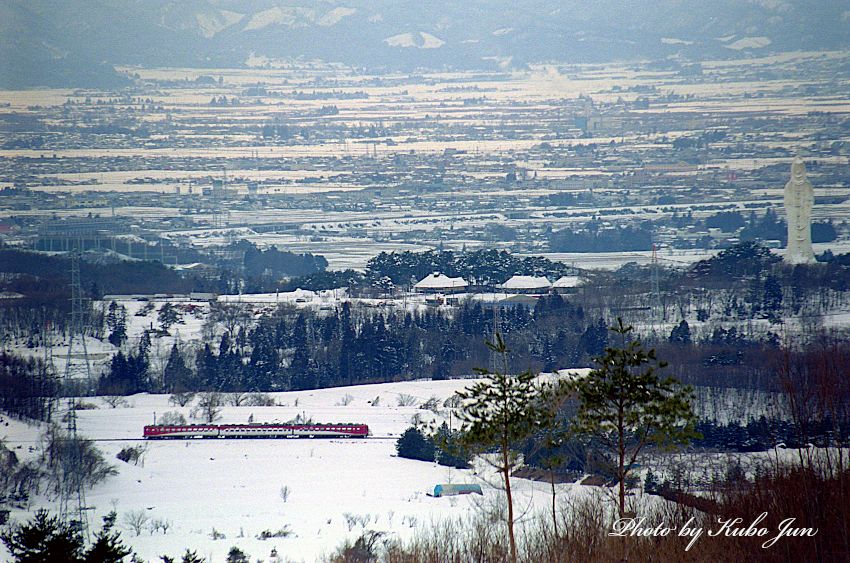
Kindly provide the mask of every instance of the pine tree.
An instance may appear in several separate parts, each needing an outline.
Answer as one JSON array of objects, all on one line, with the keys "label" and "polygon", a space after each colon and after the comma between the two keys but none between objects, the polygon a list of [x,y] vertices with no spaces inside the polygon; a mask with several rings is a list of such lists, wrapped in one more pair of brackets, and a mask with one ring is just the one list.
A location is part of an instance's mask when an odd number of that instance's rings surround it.
[{"label": "pine tree", "polygon": [[127,338],[126,329],[126,308],[118,305],[115,301],[112,301],[109,306],[105,321],[110,333],[107,340],[116,347],[120,347]]},{"label": "pine tree", "polygon": [[50,516],[47,511],[42,509],[37,511],[31,521],[11,528],[2,534],[0,538],[15,561],[19,563],[36,563],[54,561],[65,561],[69,563],[82,562],[84,544],[79,530],[75,527],[60,521],[58,517]]},{"label": "pine tree", "polygon": [[120,563],[124,561],[124,558],[133,552],[124,545],[120,538],[119,532],[113,530],[117,516],[117,514],[113,511],[103,518],[103,526],[101,530],[95,534],[95,540],[85,555],[85,561],[92,563]]},{"label": "pine tree", "polygon": [[669,339],[669,343],[687,345],[691,344],[691,333],[689,325],[686,320],[682,319],[678,325],[672,329]]},{"label": "pine tree", "polygon": [[244,390],[246,386],[244,380],[244,365],[241,358],[234,348],[232,339],[226,331],[221,338],[217,363],[217,376],[216,384],[214,388],[221,391],[233,391]]},{"label": "pine tree", "polygon": [[396,450],[399,457],[410,459],[433,462],[435,459],[435,447],[434,442],[424,435],[420,430],[415,427],[409,427],[396,442]]},{"label": "pine tree", "polygon": [[279,366],[279,355],[274,340],[276,335],[272,328],[265,323],[261,323],[253,332],[250,339],[252,348],[248,366],[248,388],[257,391],[268,391],[274,388],[274,383],[278,376]]},{"label": "pine tree", "polygon": [[437,430],[433,437],[433,442],[435,442],[437,449],[436,455],[437,461],[440,465],[462,469],[470,468],[470,457],[468,452],[461,444],[461,432],[454,430],[450,430],[446,422],[443,422]]},{"label": "pine tree", "polygon": [[[660,447],[669,447],[686,442],[697,435],[694,431],[695,417],[690,405],[694,395],[689,387],[683,387],[672,377],[662,379],[658,372],[667,364],[657,359],[654,349],[646,351],[638,340],[633,339],[620,348],[607,347],[603,356],[594,359],[597,366],[586,377],[575,380],[574,385],[579,403],[579,409],[574,422],[575,428],[579,433],[598,437],[613,453],[616,459],[619,485],[619,512],[621,519],[625,514],[625,483],[645,445],[653,443]],[[629,337],[633,327],[625,325],[618,317],[618,325],[609,329],[624,340]]]},{"label": "pine tree", "polygon": [[352,322],[349,302],[345,302],[342,307],[340,317],[340,347],[338,364],[339,366],[339,383],[351,385],[354,381],[355,368],[354,367],[356,342],[356,334]]},{"label": "pine tree", "polygon": [[146,331],[141,337],[138,349],[137,354],[128,356],[128,364],[130,388],[129,392],[130,394],[149,391],[150,387],[149,373],[150,363],[148,358],[148,354],[151,346],[150,336]]},{"label": "pine tree", "polygon": [[158,313],[157,319],[163,331],[167,331],[171,326],[179,321],[179,312],[170,302],[166,302],[161,307]]},{"label": "pine tree", "polygon": [[113,530],[116,516],[114,511],[104,517],[102,529],[96,533],[94,543],[86,550],[83,538],[78,526],[62,522],[58,517],[50,516],[47,511],[42,509],[37,511],[29,522],[10,527],[0,534],[0,540],[4,544],[15,563],[50,563],[54,562],[73,563],[120,563],[133,552],[122,543],[119,532]]},{"label": "pine tree", "polygon": [[309,351],[305,343],[296,348],[290,363],[289,370],[289,377],[290,383],[288,388],[294,390],[303,390],[316,388],[317,380],[317,376],[313,368]]},{"label": "pine tree", "polygon": [[199,383],[202,388],[215,389],[218,383],[218,358],[212,351],[208,343],[204,347],[197,352],[195,362]]},{"label": "pine tree", "polygon": [[507,523],[510,547],[510,561],[517,562],[516,541],[514,531],[514,511],[510,475],[517,461],[514,445],[550,424],[554,418],[555,410],[553,406],[563,389],[562,385],[554,386],[535,382],[535,375],[529,370],[517,375],[508,374],[508,350],[501,335],[497,331],[495,343],[487,342],[488,347],[502,359],[502,369],[494,372],[484,369],[475,369],[485,379],[457,393],[464,404],[457,414],[464,424],[459,442],[461,446],[472,451],[482,451],[495,447],[498,453],[497,460],[494,464],[502,478],[507,499]]},{"label": "pine tree", "polygon": [[249,563],[249,558],[242,550],[235,546],[233,546],[229,551],[227,556],[226,563]]},{"label": "pine tree", "polygon": [[166,365],[163,372],[163,384],[166,392],[179,392],[187,390],[193,387],[192,382],[192,371],[186,366],[184,358],[175,342],[172,346]]},{"label": "pine tree", "polygon": [[762,295],[762,309],[766,314],[768,318],[777,319],[782,308],[783,290],[775,275],[769,275],[765,277]]}]

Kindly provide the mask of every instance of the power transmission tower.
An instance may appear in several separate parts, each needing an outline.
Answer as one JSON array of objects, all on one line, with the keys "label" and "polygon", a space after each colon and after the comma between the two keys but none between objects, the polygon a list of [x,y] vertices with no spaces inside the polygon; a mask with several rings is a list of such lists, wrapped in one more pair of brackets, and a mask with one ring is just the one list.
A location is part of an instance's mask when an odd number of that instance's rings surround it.
[{"label": "power transmission tower", "polygon": [[85,304],[80,281],[79,252],[76,248],[70,255],[71,261],[71,317],[69,329],[69,338],[63,382],[67,398],[66,429],[65,436],[59,441],[61,445],[60,478],[60,515],[63,520],[76,526],[86,539],[88,539],[88,527],[85,502],[83,456],[83,445],[77,434],[77,401],[76,396],[89,387],[91,380],[91,367],[85,339]]},{"label": "power transmission tower", "polygon": [[80,279],[80,255],[78,249],[70,253],[71,264],[70,268],[71,284],[71,319],[69,329],[69,341],[64,374],[65,383],[74,386],[80,384],[80,379],[86,387],[91,383],[91,367],[85,338],[87,299],[83,297]]}]

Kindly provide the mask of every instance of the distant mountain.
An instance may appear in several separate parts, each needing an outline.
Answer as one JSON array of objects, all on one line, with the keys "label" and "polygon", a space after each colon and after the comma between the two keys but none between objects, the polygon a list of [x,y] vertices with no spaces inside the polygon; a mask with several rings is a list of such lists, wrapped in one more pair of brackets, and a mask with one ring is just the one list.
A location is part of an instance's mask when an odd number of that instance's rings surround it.
[{"label": "distant mountain", "polygon": [[318,59],[376,69],[524,67],[528,63],[545,61],[588,62],[676,57],[687,59],[738,56],[792,50],[844,49],[850,44],[850,7],[845,2],[820,0],[564,0],[556,3],[539,0],[191,0],[0,0],[0,87],[118,85],[122,81],[111,65],[134,64],[149,66],[241,66],[249,59]]}]

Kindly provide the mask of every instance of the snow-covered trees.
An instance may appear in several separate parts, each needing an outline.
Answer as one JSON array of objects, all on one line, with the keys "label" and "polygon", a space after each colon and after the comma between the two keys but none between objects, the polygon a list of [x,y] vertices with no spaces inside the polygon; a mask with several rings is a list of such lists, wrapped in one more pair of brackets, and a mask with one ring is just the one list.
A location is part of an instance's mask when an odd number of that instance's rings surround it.
[{"label": "snow-covered trees", "polygon": [[149,391],[151,387],[149,372],[150,365],[148,355],[151,343],[148,333],[143,333],[135,353],[131,352],[125,355],[121,350],[112,358],[108,373],[99,380],[98,393],[106,395],[126,395]]},{"label": "snow-covered trees", "polygon": [[[78,437],[71,437],[56,427],[51,427],[44,436],[43,452],[41,462],[41,466],[45,471],[51,491],[58,495],[70,483],[90,488],[99,483],[108,477],[117,473],[116,469],[106,461],[101,451],[89,440]],[[68,459],[77,461],[69,463]]]},{"label": "snow-covered trees", "polygon": [[69,563],[118,563],[133,552],[124,545],[118,532],[113,530],[117,514],[112,512],[103,518],[103,526],[95,535],[94,542],[86,549],[84,540],[79,528],[70,523],[62,522],[57,516],[50,516],[46,510],[38,510],[29,522],[12,526],[0,534],[0,539],[8,550],[15,563],[28,563],[58,561]]},{"label": "snow-covered trees", "polygon": [[171,303],[166,301],[160,308],[158,312],[157,318],[162,330],[167,332],[171,326],[180,321],[180,311]]},{"label": "snow-covered trees", "polygon": [[184,357],[180,350],[175,342],[172,346],[163,372],[162,383],[164,390],[171,392],[177,391],[178,392],[193,388],[193,371],[186,366]]},{"label": "snow-covered trees", "polygon": [[215,392],[200,393],[197,405],[192,409],[191,414],[192,418],[200,420],[206,423],[212,423],[218,420],[221,415],[221,410],[225,403],[225,399],[222,393]]},{"label": "snow-covered trees", "polygon": [[0,409],[13,416],[38,420],[46,420],[50,418],[52,398],[58,394],[58,384],[42,360],[30,358],[27,359],[10,354],[5,351],[0,351]]},{"label": "snow-covered trees", "polygon": [[176,411],[167,411],[160,416],[158,422],[159,424],[169,426],[173,426],[186,425],[187,422],[185,417],[180,413]]},{"label": "snow-covered trees", "polygon": [[114,300],[109,305],[105,320],[106,325],[109,332],[108,341],[116,347],[120,347],[127,338],[126,330],[127,318],[127,312],[125,307],[118,305]]}]

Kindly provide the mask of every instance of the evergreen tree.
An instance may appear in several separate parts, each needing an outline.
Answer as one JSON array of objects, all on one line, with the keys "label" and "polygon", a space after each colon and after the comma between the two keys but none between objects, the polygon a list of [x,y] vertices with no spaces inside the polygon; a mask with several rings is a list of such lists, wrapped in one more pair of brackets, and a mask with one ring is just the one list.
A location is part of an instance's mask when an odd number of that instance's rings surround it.
[{"label": "evergreen tree", "polygon": [[0,534],[0,539],[6,547],[15,563],[120,563],[133,552],[122,543],[119,532],[113,530],[116,517],[113,511],[105,517],[103,527],[96,533],[93,544],[86,551],[84,541],[78,526],[73,523],[62,522],[58,517],[52,516],[44,509],[37,511],[29,522],[9,527]]},{"label": "evergreen tree", "polygon": [[409,427],[396,442],[396,450],[399,457],[410,459],[433,462],[435,459],[435,447],[434,442],[423,434],[420,430],[415,427]]},{"label": "evergreen tree", "polygon": [[766,275],[763,288],[761,308],[769,318],[777,318],[781,312],[783,296],[782,288],[775,275]]},{"label": "evergreen tree", "polygon": [[107,340],[116,347],[120,347],[127,338],[126,329],[126,308],[118,305],[115,301],[111,301],[105,320],[107,328],[110,332]]},{"label": "evergreen tree", "polygon": [[41,509],[36,512],[32,520],[24,524],[12,527],[0,535],[0,538],[16,563],[48,563],[60,561],[74,563],[83,561],[84,545],[81,533],[77,527],[61,522],[58,517],[52,516],[45,510]]},{"label": "evergreen tree", "polygon": [[100,380],[97,393],[105,395],[119,395],[126,394],[127,363],[127,359],[123,353],[119,350],[112,358],[110,362],[110,366],[108,374]]},{"label": "evergreen tree", "polygon": [[602,354],[607,344],[607,328],[603,319],[599,318],[595,324],[589,325],[580,338],[580,346],[585,353],[590,356],[594,356]]},{"label": "evergreen tree", "polygon": [[149,371],[150,365],[148,356],[151,344],[149,334],[144,332],[140,340],[137,354],[128,357],[128,363],[130,386],[130,394],[149,391],[150,390]]},{"label": "evergreen tree", "polygon": [[399,354],[400,344],[393,334],[387,330],[383,317],[379,315],[375,323],[375,328],[372,345],[374,352],[374,358],[372,371],[375,375],[379,376],[382,381],[400,374],[403,365],[403,361]]},{"label": "evergreen tree", "polygon": [[351,317],[351,312],[349,303],[345,302],[341,308],[340,319],[340,341],[338,365],[339,365],[339,383],[351,385],[354,381],[355,340],[356,336]]},{"label": "evergreen tree", "polygon": [[163,372],[163,384],[165,392],[180,392],[192,389],[194,386],[192,380],[192,371],[186,365],[183,355],[178,348],[177,343],[173,343],[167,362]]},{"label": "evergreen tree", "polygon": [[216,372],[217,376],[214,388],[221,391],[238,391],[245,390],[245,385],[243,378],[245,369],[241,357],[235,350],[229,333],[225,332],[222,336],[219,348],[219,355],[217,361],[217,368]]},{"label": "evergreen tree", "polygon": [[149,352],[151,346],[151,342],[150,335],[148,331],[144,331],[141,336],[138,349],[139,355],[146,358]]},{"label": "evergreen tree", "polygon": [[464,424],[459,442],[461,446],[472,451],[476,449],[480,451],[496,448],[498,455],[494,464],[502,478],[507,499],[507,523],[510,548],[510,562],[517,562],[516,540],[514,533],[514,511],[510,475],[518,459],[513,449],[515,444],[550,424],[554,418],[553,402],[564,388],[535,382],[535,375],[529,370],[514,376],[508,373],[507,357],[508,351],[501,334],[496,332],[496,343],[487,342],[488,347],[502,359],[502,369],[494,372],[484,369],[475,369],[485,379],[457,393],[464,404],[457,414]]},{"label": "evergreen tree", "polygon": [[289,385],[286,387],[293,390],[300,390],[313,389],[317,387],[317,374],[312,364],[310,354],[306,344],[302,344],[300,347],[296,348],[290,363],[289,370]]},{"label": "evergreen tree", "polygon": [[251,338],[252,349],[247,368],[249,374],[247,384],[248,389],[255,391],[269,391],[275,387],[274,383],[278,379],[279,365],[279,354],[274,342],[276,333],[267,323],[260,323],[253,332]]},{"label": "evergreen tree", "polygon": [[[695,418],[690,405],[693,395],[689,387],[681,387],[676,379],[671,377],[662,379],[658,372],[667,364],[657,359],[654,349],[646,351],[638,340],[631,340],[621,348],[606,347],[604,355],[594,360],[597,366],[586,377],[575,379],[574,386],[580,404],[574,423],[579,433],[598,437],[615,455],[619,485],[619,512],[621,519],[625,513],[625,483],[637,459],[647,445],[653,443],[660,447],[667,447],[686,442],[696,435],[694,431]],[[618,318],[618,324],[610,330],[623,339],[628,338],[633,328]]]},{"label": "evergreen tree", "polygon": [[167,331],[171,326],[179,321],[179,313],[172,303],[166,302],[161,307],[158,313],[157,319],[160,326],[163,331]]},{"label": "evergreen tree", "polygon": [[235,546],[233,546],[229,551],[227,556],[226,563],[250,563],[249,557],[245,554],[242,550]]},{"label": "evergreen tree", "polygon": [[109,372],[99,381],[99,393],[111,395],[126,395],[150,391],[150,384],[148,376],[149,365],[147,357],[147,347],[143,340],[136,354],[125,355],[120,351],[111,359]]},{"label": "evergreen tree", "polygon": [[132,551],[124,545],[121,540],[119,532],[113,530],[117,516],[116,512],[112,511],[103,518],[103,528],[95,534],[95,540],[85,555],[85,561],[93,563],[121,563],[126,556],[130,555]]},{"label": "evergreen tree", "polygon": [[444,421],[437,430],[432,441],[437,444],[437,450],[436,455],[437,461],[440,465],[462,469],[466,469],[470,467],[470,457],[466,449],[461,445],[461,432],[450,430],[447,424]]},{"label": "evergreen tree", "polygon": [[195,363],[200,387],[208,389],[215,389],[219,381],[218,374],[218,358],[212,351],[208,343],[204,347],[197,352]]},{"label": "evergreen tree", "polygon": [[678,325],[672,329],[669,339],[669,342],[675,344],[682,344],[687,345],[691,344],[691,333],[689,325],[686,320],[682,319]]},{"label": "evergreen tree", "polygon": [[16,416],[37,420],[48,420],[51,413],[52,398],[58,395],[58,384],[41,359],[31,358],[25,359],[4,351],[0,351],[0,410]]}]

